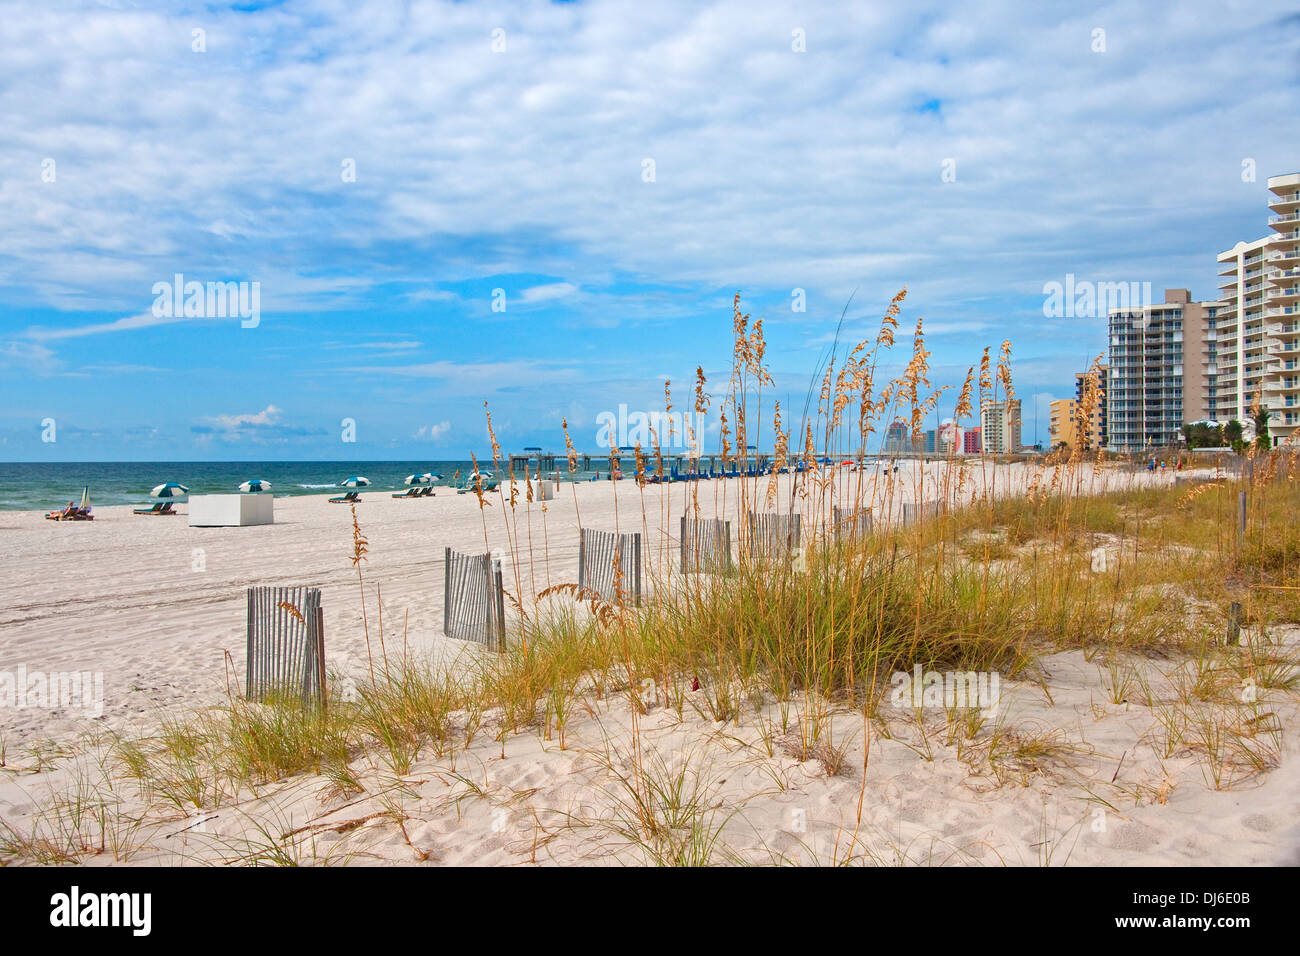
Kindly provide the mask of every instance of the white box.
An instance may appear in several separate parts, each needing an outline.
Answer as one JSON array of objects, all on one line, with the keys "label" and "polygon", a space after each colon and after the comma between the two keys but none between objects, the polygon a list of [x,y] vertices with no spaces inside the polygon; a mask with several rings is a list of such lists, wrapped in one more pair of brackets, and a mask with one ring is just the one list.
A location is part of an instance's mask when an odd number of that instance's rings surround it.
[{"label": "white box", "polygon": [[221,494],[217,495],[191,495],[188,499],[189,526],[194,527],[245,526],[273,524],[273,496],[269,494]]},{"label": "white box", "polygon": [[545,501],[552,500],[554,496],[554,490],[558,487],[558,483],[552,483],[551,481],[543,479],[529,479],[529,482],[532,486],[533,501]]}]

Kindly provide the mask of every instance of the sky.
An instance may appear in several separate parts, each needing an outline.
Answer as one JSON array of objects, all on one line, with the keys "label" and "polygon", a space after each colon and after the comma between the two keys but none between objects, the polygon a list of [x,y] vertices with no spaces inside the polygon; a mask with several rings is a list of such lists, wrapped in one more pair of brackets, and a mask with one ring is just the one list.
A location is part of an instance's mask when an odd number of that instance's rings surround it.
[{"label": "sky", "polygon": [[[503,449],[563,448],[562,417],[581,451],[595,451],[609,413],[662,410],[665,378],[683,407],[698,365],[719,389],[730,373],[732,296],[765,325],[775,398],[798,409],[843,313],[847,341],[874,334],[892,295],[906,286],[901,332],[922,318],[934,383],[958,385],[983,348],[1009,338],[1026,442],[1047,441],[1048,401],[1073,395],[1074,375],[1106,348],[1105,316],[1044,316],[1045,289],[1052,282],[1137,282],[1217,297],[1216,253],[1268,233],[1266,177],[1300,170],[1300,15],[1292,5],[1212,0],[1172,3],[700,3],[466,3],[341,0],[230,2],[0,2],[0,461],[95,460],[461,459],[486,452],[485,401]],[[184,283],[244,283],[246,314],[221,315],[205,301],[174,315],[176,276]],[[900,334],[888,374],[910,355],[911,334]]]}]

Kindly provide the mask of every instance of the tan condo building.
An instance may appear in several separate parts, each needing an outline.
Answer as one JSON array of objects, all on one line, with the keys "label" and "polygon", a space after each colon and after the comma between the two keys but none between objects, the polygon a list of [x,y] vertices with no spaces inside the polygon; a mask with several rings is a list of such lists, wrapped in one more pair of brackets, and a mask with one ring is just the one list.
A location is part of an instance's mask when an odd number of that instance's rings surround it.
[{"label": "tan condo building", "polygon": [[1052,449],[1063,445],[1072,449],[1076,447],[1079,439],[1078,406],[1074,399],[1061,399],[1050,402],[1049,441]]}]

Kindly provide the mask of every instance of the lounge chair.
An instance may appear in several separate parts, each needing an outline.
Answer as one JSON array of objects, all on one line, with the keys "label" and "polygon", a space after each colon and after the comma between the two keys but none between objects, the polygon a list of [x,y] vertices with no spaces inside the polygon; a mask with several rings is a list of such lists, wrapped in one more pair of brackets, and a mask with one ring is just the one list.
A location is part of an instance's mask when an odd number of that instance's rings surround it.
[{"label": "lounge chair", "polygon": [[358,493],[359,492],[351,491],[341,496],[328,499],[330,503],[354,503],[360,501]]},{"label": "lounge chair", "polygon": [[433,497],[436,493],[432,485],[423,487],[418,497]]},{"label": "lounge chair", "polygon": [[476,487],[476,481],[480,483],[482,491],[487,492],[496,490],[499,486],[499,481],[494,475],[480,475],[477,479],[472,475],[465,478],[456,488],[458,494],[462,494],[474,492]]},{"label": "lounge chair", "polygon": [[49,520],[63,521],[70,520],[74,521],[89,520],[94,520],[90,503],[89,485],[83,488],[80,507],[74,502],[69,502],[66,508],[60,511],[46,513],[45,518]]},{"label": "lounge chair", "polygon": [[49,512],[44,515],[47,520],[66,521],[94,520],[94,517],[89,507],[81,508],[71,502],[66,508],[60,511]]},{"label": "lounge chair", "polygon": [[133,509],[133,514],[140,515],[173,515],[178,513],[173,510],[171,501],[159,502],[149,508],[139,509]]},{"label": "lounge chair", "polygon": [[422,496],[423,489],[419,487],[413,486],[404,492],[398,493],[394,493],[390,496],[395,499],[406,499],[417,498]]}]

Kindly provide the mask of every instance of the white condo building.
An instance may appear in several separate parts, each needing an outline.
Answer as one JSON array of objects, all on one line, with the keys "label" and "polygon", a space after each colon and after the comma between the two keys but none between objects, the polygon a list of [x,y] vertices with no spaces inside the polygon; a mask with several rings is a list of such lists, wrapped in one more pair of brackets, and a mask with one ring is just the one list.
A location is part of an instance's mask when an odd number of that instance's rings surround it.
[{"label": "white condo building", "polygon": [[1216,314],[1217,375],[1212,417],[1222,423],[1235,418],[1244,424],[1248,438],[1255,434],[1250,412],[1256,396],[1270,412],[1269,433],[1275,444],[1291,437],[1300,425],[1300,173],[1268,178],[1271,235],[1249,242],[1241,242],[1218,256],[1224,303]]}]

